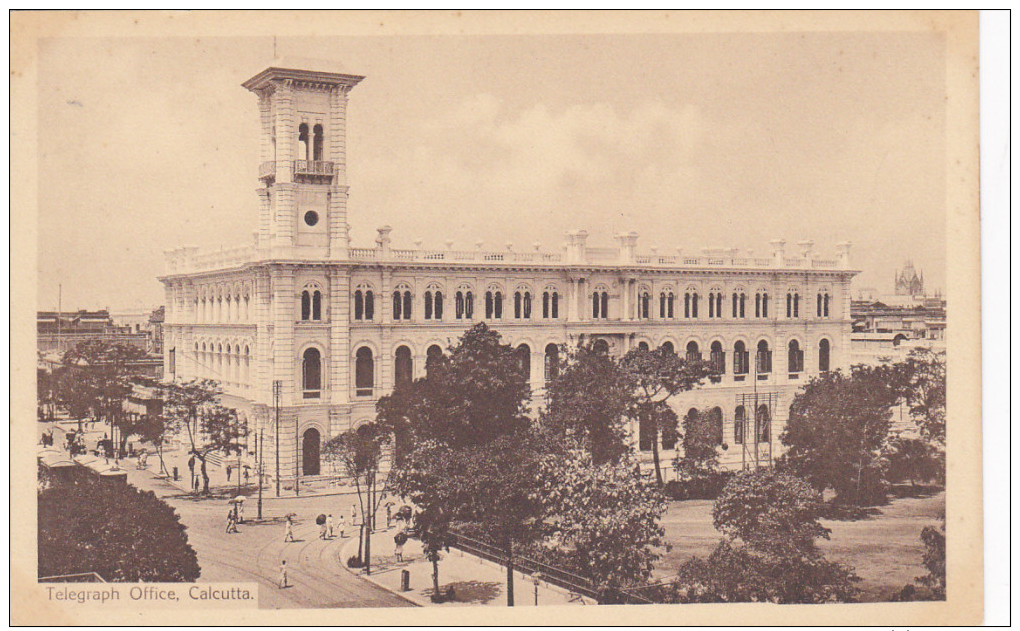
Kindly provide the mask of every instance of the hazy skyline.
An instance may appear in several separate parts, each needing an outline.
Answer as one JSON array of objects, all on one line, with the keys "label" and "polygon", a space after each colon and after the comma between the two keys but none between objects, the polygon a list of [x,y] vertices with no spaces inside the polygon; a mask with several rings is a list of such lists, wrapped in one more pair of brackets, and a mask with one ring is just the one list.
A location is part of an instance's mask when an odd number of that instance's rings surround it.
[{"label": "hazy skyline", "polygon": [[[349,72],[368,76],[351,94],[348,116],[349,221],[353,246],[371,247],[377,226],[390,224],[397,248],[423,239],[425,247],[471,249],[479,239],[491,248],[529,249],[536,240],[547,250],[559,249],[565,229],[585,228],[592,246],[611,246],[616,232],[636,230],[641,251],[723,246],[767,252],[771,238],[785,238],[789,252],[807,238],[826,259],[834,256],[836,242],[851,240],[854,266],[862,270],[853,287],[891,291],[894,272],[910,258],[932,288],[945,287],[945,44],[937,33],[859,33],[279,38],[279,55],[335,59]],[[239,84],[271,61],[273,39],[265,38],[48,39],[40,44],[39,168],[39,309],[55,308],[61,282],[65,309],[162,304],[163,251],[183,245],[232,246],[250,242],[257,218],[258,125],[256,99]]]}]

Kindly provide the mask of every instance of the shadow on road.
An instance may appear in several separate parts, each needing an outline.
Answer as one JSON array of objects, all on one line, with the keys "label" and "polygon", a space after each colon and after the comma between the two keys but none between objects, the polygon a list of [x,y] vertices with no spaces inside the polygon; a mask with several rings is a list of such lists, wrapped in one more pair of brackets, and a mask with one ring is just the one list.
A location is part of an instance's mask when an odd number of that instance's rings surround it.
[{"label": "shadow on road", "polygon": [[[493,600],[502,593],[501,583],[495,582],[471,580],[472,581],[459,581],[442,585],[440,589],[444,600],[455,602],[484,604]],[[429,589],[422,592],[431,598],[433,590]],[[448,597],[452,594],[452,598]]]}]

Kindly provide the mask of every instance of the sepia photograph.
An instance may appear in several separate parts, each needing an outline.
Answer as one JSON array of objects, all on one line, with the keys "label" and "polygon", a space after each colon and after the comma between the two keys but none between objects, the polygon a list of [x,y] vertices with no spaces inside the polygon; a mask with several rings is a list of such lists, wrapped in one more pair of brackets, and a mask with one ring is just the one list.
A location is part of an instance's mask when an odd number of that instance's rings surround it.
[{"label": "sepia photograph", "polygon": [[[24,481],[11,511],[30,515],[12,571],[21,623],[340,623],[701,623],[788,624],[791,611],[804,623],[981,621],[981,441],[977,156],[977,13],[600,13],[470,13],[248,12],[12,14],[12,186],[27,212],[12,228],[32,254],[22,276],[25,314],[12,359],[29,386],[12,421],[26,439],[12,448],[12,475]],[[342,608],[356,618],[314,617]],[[32,160],[14,162],[20,145]]]}]

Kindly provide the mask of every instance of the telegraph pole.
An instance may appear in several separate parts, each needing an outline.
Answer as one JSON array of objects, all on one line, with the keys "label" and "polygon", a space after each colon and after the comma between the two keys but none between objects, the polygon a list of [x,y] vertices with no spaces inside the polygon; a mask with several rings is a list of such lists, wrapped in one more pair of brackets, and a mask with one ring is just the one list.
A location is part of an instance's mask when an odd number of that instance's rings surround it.
[{"label": "telegraph pole", "polygon": [[264,448],[264,428],[260,427],[259,433],[256,437],[256,450],[258,481],[257,518],[261,521],[262,517],[263,497],[263,488]]},{"label": "telegraph pole", "polygon": [[273,383],[273,392],[275,412],[275,432],[276,438],[275,461],[276,483],[276,496],[279,497],[281,492],[280,471],[280,462],[279,458],[280,450],[280,399],[282,391],[282,381],[276,379]]}]

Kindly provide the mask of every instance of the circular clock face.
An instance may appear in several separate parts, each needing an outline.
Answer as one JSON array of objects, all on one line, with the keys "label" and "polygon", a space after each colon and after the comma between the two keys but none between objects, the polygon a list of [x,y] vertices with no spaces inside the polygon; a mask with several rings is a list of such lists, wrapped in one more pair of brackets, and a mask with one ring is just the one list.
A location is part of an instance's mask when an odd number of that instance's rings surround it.
[{"label": "circular clock face", "polygon": [[305,223],[309,226],[314,226],[318,223],[319,219],[318,213],[314,211],[309,211],[305,213],[304,218]]}]

